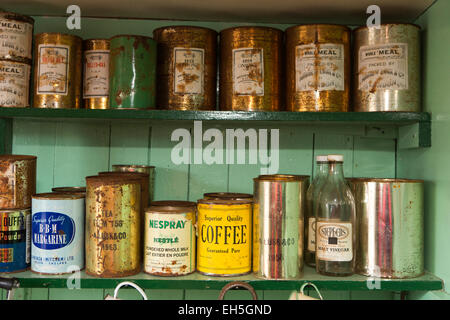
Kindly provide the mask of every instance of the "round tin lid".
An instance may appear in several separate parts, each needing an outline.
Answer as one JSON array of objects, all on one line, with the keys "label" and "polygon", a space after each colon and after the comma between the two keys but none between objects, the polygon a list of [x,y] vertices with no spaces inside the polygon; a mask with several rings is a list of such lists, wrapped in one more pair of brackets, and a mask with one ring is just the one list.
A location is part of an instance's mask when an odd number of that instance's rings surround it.
[{"label": "round tin lid", "polygon": [[247,204],[251,204],[253,203],[253,199],[248,199],[243,198],[245,199],[199,199],[197,202],[197,203],[202,204],[207,204],[226,205],[234,205]]},{"label": "round tin lid", "polygon": [[143,165],[131,165],[115,164],[117,165],[112,165],[113,168],[155,168],[155,166]]},{"label": "round tin lid", "polygon": [[279,174],[276,174],[272,175],[261,175],[256,178],[253,179],[256,181],[279,181],[283,182],[283,181],[287,182],[294,181],[300,181],[307,180],[311,177],[307,175],[299,175]]},{"label": "round tin lid", "polygon": [[86,187],[55,187],[51,189],[53,190],[51,191],[58,193],[86,193]]},{"label": "round tin lid", "polygon": [[6,154],[2,154],[4,155],[0,155],[0,161],[11,161],[30,160],[36,160],[37,158],[36,156],[28,155],[18,155],[12,154],[8,155]]},{"label": "round tin lid", "polygon": [[328,156],[326,155],[320,155],[316,156],[316,162],[328,162]]},{"label": "round tin lid", "polygon": [[[419,30],[423,29],[419,25],[411,23],[398,23],[392,22],[394,23],[384,23],[380,24],[381,29],[382,28],[384,27],[388,27],[388,28],[392,26],[399,25],[410,26],[418,28]],[[359,31],[365,29],[371,29],[375,27],[376,26],[369,26],[371,27],[365,26],[360,26],[354,29],[353,28],[353,32]]]},{"label": "round tin lid", "polygon": [[107,175],[112,176],[122,176],[139,177],[143,177],[148,178],[149,176],[149,174],[148,173],[138,172],[132,172],[114,171],[109,171],[105,172],[99,172],[98,174],[101,176]]},{"label": "round tin lid", "polygon": [[325,23],[315,23],[311,24],[303,24],[292,26],[286,29],[285,32],[286,32],[297,29],[302,29],[316,27],[316,28],[333,27],[339,28],[347,31],[351,31],[351,30],[348,26],[339,24]]},{"label": "round tin lid", "polygon": [[31,17],[27,16],[12,12],[4,11],[0,11],[0,17],[4,19],[12,20],[30,23],[30,24],[34,24],[34,19]]},{"label": "round tin lid", "polygon": [[209,199],[253,199],[253,195],[251,194],[240,193],[224,192],[214,192],[212,193],[206,193],[203,195],[206,200],[206,198]]},{"label": "round tin lid", "polygon": [[424,183],[424,180],[416,179],[409,179],[381,178],[366,178],[362,177],[364,178],[346,178],[347,181],[354,183],[364,183],[368,182],[381,183]]},{"label": "round tin lid", "polygon": [[65,193],[39,193],[41,194],[36,194],[32,196],[32,199],[47,200],[72,200],[81,199],[85,198],[85,196],[81,194]]},{"label": "round tin lid", "polygon": [[175,213],[182,213],[195,211],[196,209],[197,204],[195,202],[185,201],[173,201],[167,200],[165,201],[155,201],[151,202],[149,207],[144,211],[147,212],[154,212]]}]

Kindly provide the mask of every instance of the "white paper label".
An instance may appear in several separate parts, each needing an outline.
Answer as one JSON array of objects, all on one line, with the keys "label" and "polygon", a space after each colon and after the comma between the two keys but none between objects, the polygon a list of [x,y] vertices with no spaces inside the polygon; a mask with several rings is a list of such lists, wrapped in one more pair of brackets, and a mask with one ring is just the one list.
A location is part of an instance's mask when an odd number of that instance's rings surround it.
[{"label": "white paper label", "polygon": [[316,224],[317,239],[316,252],[318,259],[329,261],[346,262],[351,261],[353,257],[352,230],[352,223],[328,222],[317,221]]},{"label": "white paper label", "polygon": [[176,47],[173,49],[174,59],[174,68],[175,72],[174,81],[174,87],[173,89],[175,94],[203,94],[204,80],[204,49],[198,48],[188,48]]},{"label": "white paper label", "polygon": [[68,61],[70,53],[70,49],[69,46],[61,45],[54,45],[40,44],[38,48],[39,55],[38,68],[38,79],[37,94],[52,94],[67,95],[68,79]]},{"label": "white paper label", "polygon": [[316,248],[316,243],[315,236],[316,236],[315,232],[316,228],[315,223],[315,219],[314,217],[310,217],[308,220],[308,242],[307,247],[309,251],[314,252],[315,252]]},{"label": "white paper label", "polygon": [[331,90],[340,91],[344,91],[345,85],[344,79],[345,75],[344,70],[344,44],[309,44],[305,45],[300,45],[296,46],[295,59],[296,83],[296,92],[311,91],[326,91]]},{"label": "white paper label", "polygon": [[233,74],[233,91],[234,95],[241,95],[264,96],[264,72],[263,49],[251,48],[241,48],[239,49],[233,49],[233,66],[232,70]]},{"label": "white paper label", "polygon": [[0,61],[0,106],[7,107],[25,107],[29,106],[29,89],[30,69],[30,65],[10,62],[3,60],[5,61]]},{"label": "white paper label", "polygon": [[10,58],[19,56],[20,57],[32,58],[31,47],[32,49],[32,25],[28,23],[8,20],[4,19],[0,19],[0,56],[3,57]]},{"label": "white paper label", "polygon": [[87,98],[104,97],[109,95],[109,58],[110,52],[107,50],[89,50],[84,52],[84,71],[83,94],[83,98]]},{"label": "white paper label", "polygon": [[362,46],[359,51],[359,57],[358,86],[359,90],[364,91],[375,91],[376,89],[391,90],[408,90],[408,43],[394,43],[388,44],[369,46]]}]

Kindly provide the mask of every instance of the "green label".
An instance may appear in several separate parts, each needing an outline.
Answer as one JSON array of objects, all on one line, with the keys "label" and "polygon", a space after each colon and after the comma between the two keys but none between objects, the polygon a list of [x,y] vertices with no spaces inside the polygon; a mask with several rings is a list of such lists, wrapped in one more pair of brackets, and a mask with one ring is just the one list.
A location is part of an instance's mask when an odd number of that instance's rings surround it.
[{"label": "green label", "polygon": [[150,228],[163,229],[184,229],[185,227],[185,221],[180,220],[178,221],[174,221],[154,220],[150,220],[149,222],[149,226]]}]

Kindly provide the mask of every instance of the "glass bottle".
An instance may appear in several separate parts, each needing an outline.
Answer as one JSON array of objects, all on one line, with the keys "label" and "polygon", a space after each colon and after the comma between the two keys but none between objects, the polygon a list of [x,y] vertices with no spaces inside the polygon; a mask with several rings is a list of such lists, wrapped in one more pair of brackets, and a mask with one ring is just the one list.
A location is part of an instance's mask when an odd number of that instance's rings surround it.
[{"label": "glass bottle", "polygon": [[320,191],[316,214],[316,271],[321,274],[336,276],[346,276],[354,273],[355,262],[356,226],[355,201],[351,191],[344,177],[343,170],[343,155],[328,155],[328,175],[324,185]]},{"label": "glass bottle", "polygon": [[307,191],[306,196],[305,226],[305,263],[313,268],[315,265],[315,215],[317,204],[318,196],[320,191],[326,180],[328,173],[328,161],[327,156],[322,155],[320,156],[316,156],[316,165],[315,176]]}]

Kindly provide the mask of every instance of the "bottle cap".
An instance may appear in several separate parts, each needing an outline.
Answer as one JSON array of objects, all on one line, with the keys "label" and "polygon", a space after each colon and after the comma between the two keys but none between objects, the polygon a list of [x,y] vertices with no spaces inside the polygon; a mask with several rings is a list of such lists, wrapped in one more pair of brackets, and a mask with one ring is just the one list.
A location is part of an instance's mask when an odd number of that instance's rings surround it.
[{"label": "bottle cap", "polygon": [[316,157],[316,162],[326,162],[328,161],[328,157],[325,155],[319,155],[317,156]]},{"label": "bottle cap", "polygon": [[327,159],[329,160],[327,161],[330,161],[343,162],[344,157],[342,156],[344,155],[328,155]]}]

